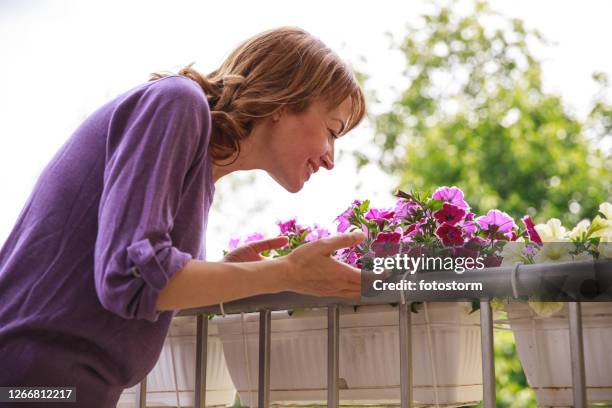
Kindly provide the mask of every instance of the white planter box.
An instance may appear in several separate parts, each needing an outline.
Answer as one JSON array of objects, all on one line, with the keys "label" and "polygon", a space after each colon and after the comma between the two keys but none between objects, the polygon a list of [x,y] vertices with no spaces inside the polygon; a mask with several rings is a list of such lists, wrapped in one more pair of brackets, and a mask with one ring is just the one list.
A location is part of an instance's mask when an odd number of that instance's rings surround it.
[{"label": "white planter box", "polygon": [[[430,337],[432,348],[430,353],[424,309],[412,316],[414,395],[416,401],[432,404],[436,402],[436,391],[439,404],[459,404],[482,400],[481,345],[478,313],[468,314],[470,306],[466,303],[427,303]],[[340,397],[343,402],[360,403],[398,403],[400,398],[400,376],[398,307],[385,306],[361,306],[355,313],[352,307],[342,308],[340,320]],[[270,400],[276,402],[298,402],[325,403],[327,384],[327,309],[316,309],[291,317],[285,312],[273,312],[270,366]],[[230,373],[239,393],[242,405],[255,406],[257,402],[259,313],[245,315],[244,333],[240,315],[215,317]]]},{"label": "white planter box", "polygon": [[[196,316],[176,317],[172,320],[170,329],[157,364],[147,376],[147,406],[192,407],[194,403],[196,357]],[[213,324],[209,324],[208,329],[206,387],[206,406],[221,406],[232,405],[235,399],[236,392],[226,365],[222,344],[218,336],[217,327]],[[123,391],[119,401],[118,408],[134,407],[137,386]]]},{"label": "white planter box", "polygon": [[[536,393],[539,406],[569,406],[573,405],[569,336],[569,326],[567,316],[568,304],[557,314],[549,318],[538,318],[525,302],[513,302],[505,307],[515,338],[518,354],[529,383]],[[587,396],[589,402],[612,402],[612,303],[605,302],[582,303],[582,316]]]}]

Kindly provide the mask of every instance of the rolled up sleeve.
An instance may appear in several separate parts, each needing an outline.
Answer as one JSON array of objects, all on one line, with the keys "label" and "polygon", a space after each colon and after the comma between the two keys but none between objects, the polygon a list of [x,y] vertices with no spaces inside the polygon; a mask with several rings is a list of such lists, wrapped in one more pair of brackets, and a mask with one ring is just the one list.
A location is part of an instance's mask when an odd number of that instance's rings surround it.
[{"label": "rolled up sleeve", "polygon": [[203,95],[183,78],[164,78],[140,93],[129,96],[118,104],[109,121],[103,188],[98,215],[98,229],[94,257],[95,286],[98,297],[104,308],[126,319],[136,318],[157,321],[161,312],[156,310],[157,298],[172,276],[193,258],[192,254],[182,251],[173,245],[172,238],[173,221],[181,203],[182,189],[191,165],[199,152],[206,148],[209,125],[208,107]]}]

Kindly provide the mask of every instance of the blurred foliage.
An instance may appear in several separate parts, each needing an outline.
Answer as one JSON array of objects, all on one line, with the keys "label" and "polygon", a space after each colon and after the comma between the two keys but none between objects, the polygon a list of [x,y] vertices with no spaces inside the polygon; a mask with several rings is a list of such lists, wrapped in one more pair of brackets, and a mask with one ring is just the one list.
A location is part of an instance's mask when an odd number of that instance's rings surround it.
[{"label": "blurred foliage", "polygon": [[478,213],[497,206],[515,217],[530,213],[539,223],[556,216],[569,225],[597,213],[597,205],[612,197],[612,155],[599,147],[612,132],[612,108],[605,100],[607,77],[601,73],[593,76],[602,89],[588,118],[582,119],[566,111],[560,97],[542,90],[541,66],[530,50],[534,43],[545,45],[547,41],[536,31],[527,30],[521,20],[506,18],[492,11],[484,1],[474,1],[472,12],[463,16],[454,11],[456,2],[452,0],[449,5],[434,4],[432,13],[423,15],[419,25],[408,26],[406,36],[396,47],[404,54],[406,65],[404,74],[410,81],[390,110],[375,117],[375,142],[378,152],[356,152],[358,167],[374,161],[389,173],[399,176],[399,189],[431,190],[442,185],[457,185],[465,191],[467,201],[474,204]]},{"label": "blurred foliage", "polygon": [[[494,338],[495,360],[496,386],[496,406],[499,408],[537,408],[537,403],[535,392],[529,387],[517,355],[513,333],[509,330],[496,330]],[[482,401],[480,404],[471,406],[471,408],[482,408]]]}]

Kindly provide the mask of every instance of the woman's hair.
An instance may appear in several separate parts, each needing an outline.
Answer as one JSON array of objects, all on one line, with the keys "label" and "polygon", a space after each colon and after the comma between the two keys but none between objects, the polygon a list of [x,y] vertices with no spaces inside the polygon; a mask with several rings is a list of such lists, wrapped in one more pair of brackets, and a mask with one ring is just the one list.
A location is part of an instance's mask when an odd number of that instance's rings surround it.
[{"label": "woman's hair", "polygon": [[[260,33],[242,43],[227,58],[220,67],[206,76],[192,68],[192,63],[181,69],[177,74],[195,80],[203,89],[210,107],[212,120],[212,130],[210,146],[213,161],[217,162],[241,153],[239,142],[247,137],[256,121],[269,116],[284,107],[295,113],[300,113],[307,109],[313,101],[320,100],[333,108],[349,97],[352,103],[352,112],[345,129],[344,134],[355,127],[365,116],[366,110],[364,95],[350,67],[320,40],[302,29],[294,27],[281,27]],[[151,73],[150,82],[174,74],[170,72]]]}]

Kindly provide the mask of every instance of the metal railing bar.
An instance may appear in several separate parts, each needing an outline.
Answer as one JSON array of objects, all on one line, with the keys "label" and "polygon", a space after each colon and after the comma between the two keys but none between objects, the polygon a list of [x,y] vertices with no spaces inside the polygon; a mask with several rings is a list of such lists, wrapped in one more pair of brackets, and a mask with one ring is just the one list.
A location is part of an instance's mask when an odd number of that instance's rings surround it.
[{"label": "metal railing bar", "polygon": [[258,408],[268,408],[270,399],[270,359],[271,337],[271,310],[261,310],[259,318],[259,358],[258,393]]},{"label": "metal railing bar", "polygon": [[135,397],[135,406],[138,408],[146,408],[146,393],[147,395],[146,388],[147,379],[145,375],[145,378],[141,381],[137,387]]},{"label": "metal railing bar", "polygon": [[411,303],[407,302],[399,304],[399,333],[400,355],[400,388],[401,408],[412,408],[413,406],[412,349],[411,316],[411,311],[410,309]]},{"label": "metal railing bar", "polygon": [[575,408],[587,408],[586,381],[584,355],[582,325],[581,304],[577,302],[569,302],[568,307],[569,311],[568,315],[569,325],[570,357],[571,362],[572,378],[573,400]]},{"label": "metal railing bar", "polygon": [[[612,282],[612,260],[599,260],[545,264],[521,265],[521,272],[517,278],[517,285],[519,289],[519,295],[523,296],[538,292],[542,295],[559,295],[553,285],[542,285],[542,280],[566,277],[592,279],[594,275],[603,280]],[[224,310],[226,314],[257,312],[265,309],[270,310],[286,310],[296,308],[306,308],[327,307],[334,304],[346,306],[388,304],[388,300],[382,300],[375,297],[356,300],[342,298],[310,296],[289,292],[260,295],[224,303]],[[459,276],[453,271],[428,272],[419,274],[419,278],[427,282],[436,281],[442,283],[460,279],[468,281],[472,278],[482,282],[484,286],[495,290],[487,296],[505,298],[513,295],[511,276],[515,267],[498,267],[467,271]],[[448,290],[450,291],[422,291],[411,293],[411,302],[428,301],[450,301],[471,300],[480,298],[483,294]],[[182,316],[212,313],[217,314],[221,312],[219,305],[212,305],[203,307],[182,310],[177,314]],[[612,289],[605,285],[601,286],[608,288],[598,299],[612,301]],[[575,299],[556,298],[557,301],[570,301]]]},{"label": "metal railing bar", "polygon": [[489,300],[483,299],[480,302],[481,335],[482,351],[483,390],[483,404],[484,408],[496,408],[496,403],[495,374],[494,359],[493,327],[492,310]]},{"label": "metal railing bar", "polygon": [[207,358],[208,325],[208,316],[201,314],[197,316],[196,352],[196,362],[195,385],[195,395],[194,408],[206,408],[206,380]]},{"label": "metal railing bar", "polygon": [[328,328],[327,377],[327,382],[328,386],[327,393],[327,407],[335,408],[339,407],[339,337],[340,333],[339,322],[340,317],[338,305],[332,305],[328,307]]}]

